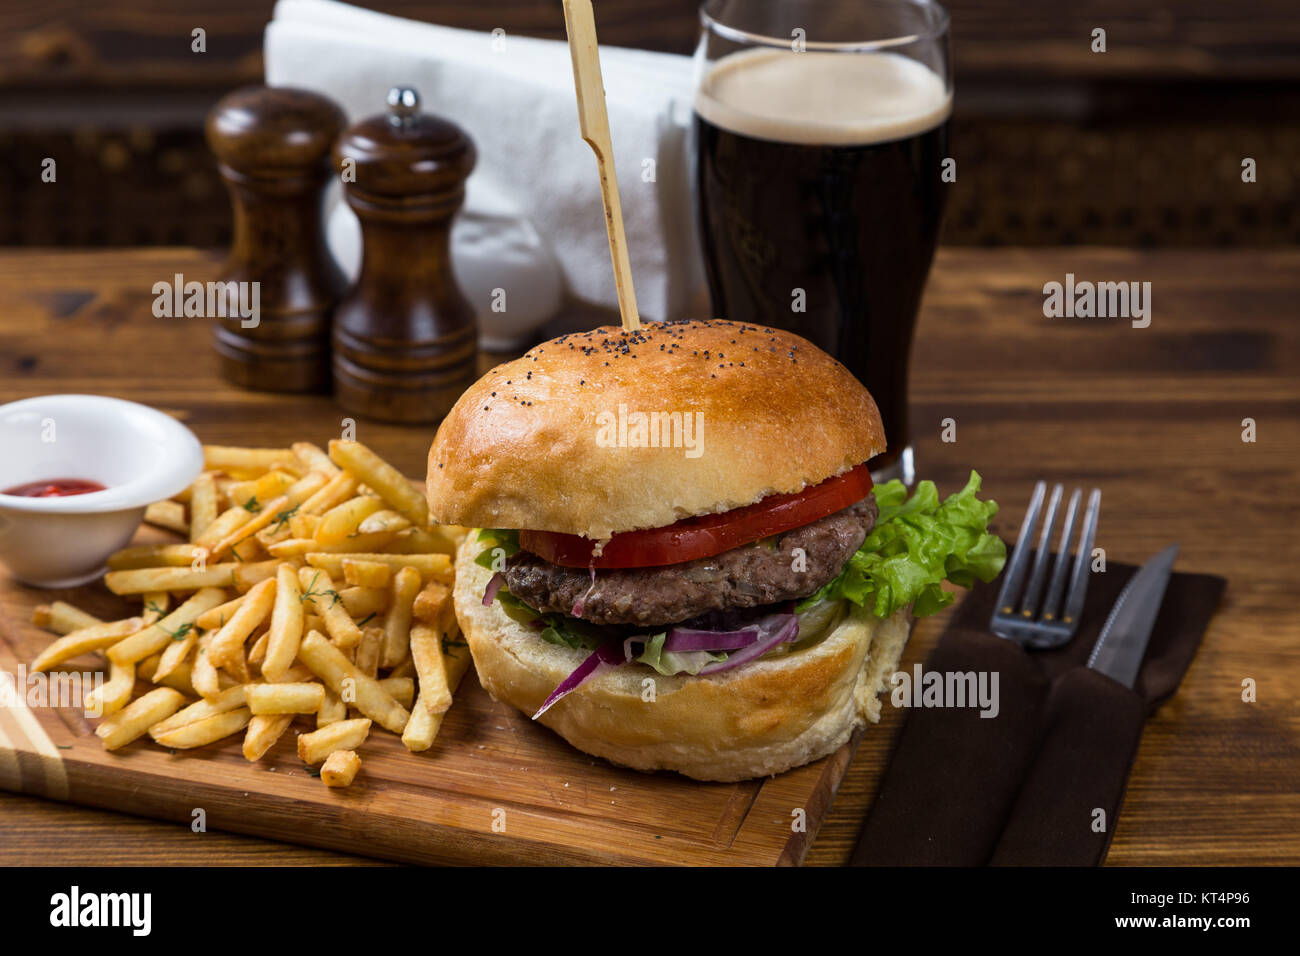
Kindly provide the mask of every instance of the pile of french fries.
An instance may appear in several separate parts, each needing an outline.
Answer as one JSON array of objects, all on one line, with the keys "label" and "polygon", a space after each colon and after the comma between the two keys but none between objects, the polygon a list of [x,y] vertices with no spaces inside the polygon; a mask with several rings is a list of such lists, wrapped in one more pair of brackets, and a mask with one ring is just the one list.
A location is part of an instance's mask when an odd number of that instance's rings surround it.
[{"label": "pile of french fries", "polygon": [[413,753],[430,748],[470,659],[452,608],[452,555],[466,529],[431,524],[424,495],[391,465],[357,441],[333,440],[327,452],[306,441],[284,450],[205,446],[205,470],[184,493],[149,507],[144,520],[185,536],[189,543],[129,546],[110,557],[104,583],[116,594],[141,599],[138,616],[105,622],[65,602],[39,606],[34,623],[60,635],[31,664],[32,671],[49,671],[84,653],[104,652],[109,678],[86,698],[86,709],[104,715],[94,733],[113,751],[145,735],[170,750],[198,748],[242,732],[244,757],[259,761],[299,716],[314,720],[314,729],[297,736],[298,755],[330,786],[348,786],[360,768],[359,750],[374,724],[397,735]]}]

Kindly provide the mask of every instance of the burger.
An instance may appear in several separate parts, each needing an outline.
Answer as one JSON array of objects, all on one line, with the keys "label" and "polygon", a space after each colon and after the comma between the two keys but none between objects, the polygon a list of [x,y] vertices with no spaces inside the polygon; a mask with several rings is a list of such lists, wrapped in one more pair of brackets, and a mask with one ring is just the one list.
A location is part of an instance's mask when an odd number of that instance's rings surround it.
[{"label": "burger", "polygon": [[880,694],[897,665],[915,616],[933,613],[953,600],[942,584],[992,580],[1005,560],[1004,545],[986,529],[997,504],[977,499],[979,475],[942,503],[932,483],[922,481],[912,495],[897,481],[874,487],[867,463],[887,447],[878,410],[869,393],[845,367],[797,335],[722,319],[648,324],[635,332],[609,326],[553,339],[492,370],[464,394],[437,431],[430,453],[426,490],[434,519],[471,528],[456,556],[455,609],[481,684],[491,695],[545,724],[579,750],[643,771],[670,770],[701,780],[730,781],[777,773],[826,756],[880,715]]}]

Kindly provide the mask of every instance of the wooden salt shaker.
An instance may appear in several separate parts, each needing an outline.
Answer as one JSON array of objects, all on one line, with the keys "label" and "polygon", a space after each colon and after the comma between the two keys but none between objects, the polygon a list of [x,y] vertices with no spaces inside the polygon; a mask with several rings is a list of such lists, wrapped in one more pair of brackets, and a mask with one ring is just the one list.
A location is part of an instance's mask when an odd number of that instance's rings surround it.
[{"label": "wooden salt shaker", "polygon": [[[347,120],[334,101],[313,92],[289,88],[248,87],[224,96],[209,114],[205,132],[231,196],[234,210],[234,237],[231,252],[220,278],[222,282],[259,283],[259,313],[255,327],[229,306],[213,328],[223,376],[235,384],[252,389],[293,392],[329,391],[330,320],[333,308],[346,289],[346,279],[328,251],[323,230],[323,199],[331,176],[330,149]],[[228,303],[238,295],[227,294]]]},{"label": "wooden salt shaker", "polygon": [[475,148],[466,134],[453,123],[419,111],[418,95],[412,89],[394,88],[388,95],[389,112],[366,119],[347,130],[334,148],[335,166],[343,172],[346,199],[359,218],[362,231],[362,263],[357,282],[335,311],[333,373],[336,398],[346,411],[385,421],[411,423],[439,421],[477,376],[476,322],[473,308],[458,287],[451,268],[450,241],[451,221],[463,202],[465,182],[475,163]]}]

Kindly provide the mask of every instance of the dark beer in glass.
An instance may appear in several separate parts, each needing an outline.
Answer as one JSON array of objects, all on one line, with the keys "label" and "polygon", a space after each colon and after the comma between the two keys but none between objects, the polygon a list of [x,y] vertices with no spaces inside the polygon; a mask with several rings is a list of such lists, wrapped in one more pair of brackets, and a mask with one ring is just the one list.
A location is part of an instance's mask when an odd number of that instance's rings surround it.
[{"label": "dark beer in glass", "polygon": [[703,6],[694,123],[696,211],[714,316],[786,328],[805,337],[844,363],[870,390],[882,414],[889,450],[871,463],[876,478],[913,478],[907,403],[907,373],[916,316],[942,218],[946,186],[942,178],[951,105],[944,10],[936,5],[892,0],[793,0],[768,4],[731,0],[712,0]]}]

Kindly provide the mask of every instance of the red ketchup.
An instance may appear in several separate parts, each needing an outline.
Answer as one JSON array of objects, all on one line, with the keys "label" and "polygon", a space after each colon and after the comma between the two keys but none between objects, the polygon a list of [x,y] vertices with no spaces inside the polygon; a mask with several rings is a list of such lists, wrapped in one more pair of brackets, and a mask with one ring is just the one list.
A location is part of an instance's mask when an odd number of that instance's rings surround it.
[{"label": "red ketchup", "polygon": [[38,498],[60,497],[78,495],[106,490],[106,486],[91,480],[72,478],[59,478],[26,483],[3,490],[0,494]]}]

